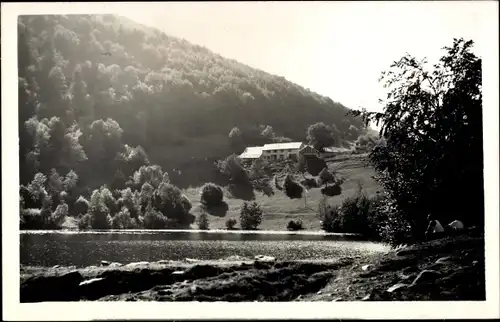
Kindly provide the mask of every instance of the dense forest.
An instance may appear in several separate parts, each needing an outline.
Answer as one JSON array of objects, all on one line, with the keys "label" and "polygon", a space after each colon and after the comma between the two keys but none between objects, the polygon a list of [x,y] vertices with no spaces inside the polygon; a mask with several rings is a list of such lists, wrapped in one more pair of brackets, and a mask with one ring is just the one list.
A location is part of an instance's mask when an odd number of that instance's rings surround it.
[{"label": "dense forest", "polygon": [[35,15],[19,17],[18,24],[20,175],[22,185],[32,181],[36,173],[49,175],[53,168],[59,174],[67,174],[72,170],[78,174],[78,186],[91,190],[117,180],[127,180],[142,164],[157,164],[170,175],[170,181],[179,186],[198,185],[211,180],[210,166],[232,153],[242,152],[231,145],[230,133],[241,135],[245,145],[293,140],[306,141],[308,126],[321,121],[331,129],[338,145],[355,139],[366,129],[360,117],[345,114],[350,110],[338,103],[303,88],[284,79],[220,56],[204,48],[114,15]]}]

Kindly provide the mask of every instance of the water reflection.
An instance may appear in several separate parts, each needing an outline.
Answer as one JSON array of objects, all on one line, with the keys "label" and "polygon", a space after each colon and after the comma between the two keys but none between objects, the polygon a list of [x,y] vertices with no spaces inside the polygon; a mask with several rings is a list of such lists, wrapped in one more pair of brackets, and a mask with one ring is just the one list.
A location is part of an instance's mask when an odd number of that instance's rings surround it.
[{"label": "water reflection", "polygon": [[385,250],[382,245],[361,241],[355,236],[310,234],[230,233],[225,232],[155,231],[112,232],[111,231],[92,233],[21,233],[20,238],[21,264],[39,266],[68,265],[85,266],[98,264],[101,260],[116,261],[124,263],[138,261],[155,261],[163,259],[178,260],[186,258],[211,259],[218,259],[236,255],[246,257],[252,257],[258,254],[265,254],[284,259],[317,259],[349,255],[360,252]]}]

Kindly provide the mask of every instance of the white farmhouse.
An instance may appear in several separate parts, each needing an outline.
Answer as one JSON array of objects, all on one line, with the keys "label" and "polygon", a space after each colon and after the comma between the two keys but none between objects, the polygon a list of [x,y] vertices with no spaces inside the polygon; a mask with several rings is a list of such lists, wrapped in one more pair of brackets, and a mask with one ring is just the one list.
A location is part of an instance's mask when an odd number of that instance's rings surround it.
[{"label": "white farmhouse", "polygon": [[298,158],[299,154],[299,150],[305,145],[301,142],[292,142],[288,143],[281,143],[265,144],[262,149],[263,153],[263,158],[274,161],[275,160],[282,160]]},{"label": "white farmhouse", "polygon": [[259,159],[262,157],[263,151],[262,152],[263,147],[261,146],[256,146],[254,147],[247,147],[243,153],[239,155],[239,157],[242,161],[247,162],[251,162],[255,160]]},{"label": "white farmhouse", "polygon": [[267,144],[263,146],[263,151],[262,155],[264,159],[271,160],[281,160],[292,159],[297,160],[300,155],[318,155],[318,151],[317,151],[312,147],[301,142],[291,142],[289,143],[281,143]]},{"label": "white farmhouse", "polygon": [[243,153],[239,157],[242,161],[246,162],[250,162],[257,159],[263,159],[271,161],[292,159],[297,160],[300,154],[305,156],[312,155],[319,156],[319,152],[311,146],[305,144],[301,142],[291,142],[289,143],[280,143],[266,144],[260,147],[247,147]]}]

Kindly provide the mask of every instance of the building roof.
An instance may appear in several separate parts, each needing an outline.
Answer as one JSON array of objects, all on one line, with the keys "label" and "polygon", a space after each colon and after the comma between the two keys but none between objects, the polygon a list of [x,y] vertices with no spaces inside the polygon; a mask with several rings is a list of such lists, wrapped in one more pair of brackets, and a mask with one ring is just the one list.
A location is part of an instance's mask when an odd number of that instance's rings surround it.
[{"label": "building roof", "polygon": [[349,152],[350,150],[351,149],[340,147],[327,147],[323,149],[325,150],[323,151],[328,152],[333,152],[337,153],[344,152]]},{"label": "building roof", "polygon": [[316,149],[311,145],[306,145],[302,147],[301,151],[306,149],[311,150],[317,151],[317,149]]},{"label": "building roof", "polygon": [[262,156],[263,147],[261,146],[257,146],[255,147],[247,147],[245,150],[239,157],[243,159],[256,159]]},{"label": "building roof", "polygon": [[301,142],[291,142],[287,143],[281,143],[265,144],[262,149],[263,151],[270,150],[288,150],[299,149],[304,144]]}]

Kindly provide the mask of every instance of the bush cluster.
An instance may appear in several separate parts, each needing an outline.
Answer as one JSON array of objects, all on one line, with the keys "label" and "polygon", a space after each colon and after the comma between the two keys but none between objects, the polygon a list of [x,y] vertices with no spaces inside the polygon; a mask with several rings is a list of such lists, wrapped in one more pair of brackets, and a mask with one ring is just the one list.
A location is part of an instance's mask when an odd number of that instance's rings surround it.
[{"label": "bush cluster", "polygon": [[209,223],[208,214],[204,211],[203,211],[198,215],[197,220],[197,224],[199,229],[202,230],[208,230],[209,228]]},{"label": "bush cluster", "polygon": [[290,220],[287,225],[287,230],[293,231],[302,230],[303,228],[303,224],[301,220]]},{"label": "bush cluster", "polygon": [[241,229],[246,230],[255,230],[261,224],[263,211],[259,205],[255,202],[244,202],[241,208],[240,215],[240,223]]},{"label": "bush cluster", "polygon": [[230,218],[226,220],[225,225],[228,230],[232,230],[235,229],[236,223],[237,225],[237,220],[233,218]]},{"label": "bush cluster", "polygon": [[290,174],[288,174],[285,179],[284,181],[283,188],[285,192],[286,195],[291,199],[299,199],[303,197],[304,188],[298,183],[294,180]]},{"label": "bush cluster", "polygon": [[207,183],[202,187],[201,198],[201,203],[208,208],[213,207],[219,206],[222,203],[223,199],[223,191],[221,187],[215,184],[211,183]]},{"label": "bush cluster", "polygon": [[346,233],[357,233],[362,235],[367,238],[374,240],[383,240],[380,229],[384,221],[381,217],[380,212],[380,197],[376,197],[370,198],[366,196],[364,192],[360,189],[357,194],[344,200],[340,206],[332,206],[327,203],[326,198],[320,201],[319,208],[319,213],[321,220],[321,225],[322,229],[329,232]]}]

